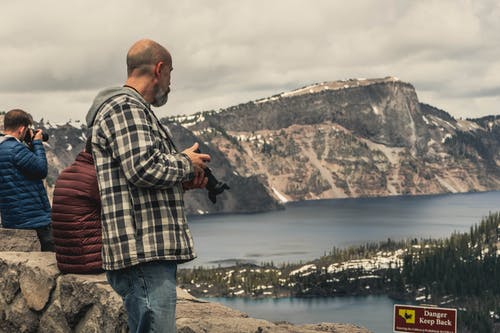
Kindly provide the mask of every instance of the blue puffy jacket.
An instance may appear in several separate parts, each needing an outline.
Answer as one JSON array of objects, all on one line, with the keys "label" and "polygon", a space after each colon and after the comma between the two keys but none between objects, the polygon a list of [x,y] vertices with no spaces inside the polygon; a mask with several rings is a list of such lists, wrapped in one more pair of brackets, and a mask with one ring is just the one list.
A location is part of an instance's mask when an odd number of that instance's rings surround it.
[{"label": "blue puffy jacket", "polygon": [[42,142],[38,140],[33,141],[33,152],[15,138],[10,136],[0,136],[0,202],[1,220],[2,226],[6,228],[27,229],[33,229],[47,226],[50,222],[51,210],[46,191],[42,181],[47,175],[48,168],[45,153]]}]

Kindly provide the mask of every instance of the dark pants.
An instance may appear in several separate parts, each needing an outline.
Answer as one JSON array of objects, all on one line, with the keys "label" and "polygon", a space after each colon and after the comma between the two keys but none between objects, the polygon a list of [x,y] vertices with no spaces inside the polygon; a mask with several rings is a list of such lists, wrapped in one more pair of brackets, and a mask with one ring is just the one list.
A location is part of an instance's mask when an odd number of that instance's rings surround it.
[{"label": "dark pants", "polygon": [[41,228],[37,228],[36,230],[41,246],[41,251],[46,252],[54,252],[55,250],[53,241],[52,236],[52,229],[50,224],[46,226]]}]

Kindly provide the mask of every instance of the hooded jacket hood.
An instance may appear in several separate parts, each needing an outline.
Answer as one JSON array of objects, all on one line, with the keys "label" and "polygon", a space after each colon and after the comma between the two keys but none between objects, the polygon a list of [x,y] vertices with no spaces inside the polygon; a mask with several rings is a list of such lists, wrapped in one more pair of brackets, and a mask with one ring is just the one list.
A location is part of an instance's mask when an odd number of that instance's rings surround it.
[{"label": "hooded jacket hood", "polygon": [[135,90],[129,87],[115,87],[106,89],[98,93],[94,100],[92,105],[89,110],[86,116],[86,123],[88,128],[92,127],[95,119],[102,105],[110,99],[115,96],[124,94],[129,95],[141,101],[145,104],[148,104],[140,94]]},{"label": "hooded jacket hood", "polygon": [[16,139],[16,138],[10,135],[5,135],[1,134],[0,137],[0,144],[1,144],[6,141],[10,139]]}]

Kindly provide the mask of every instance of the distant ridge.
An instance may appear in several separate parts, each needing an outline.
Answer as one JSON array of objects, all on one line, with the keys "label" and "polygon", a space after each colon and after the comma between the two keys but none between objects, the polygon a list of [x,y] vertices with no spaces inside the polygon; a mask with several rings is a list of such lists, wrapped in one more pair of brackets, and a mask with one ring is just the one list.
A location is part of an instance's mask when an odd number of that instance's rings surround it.
[{"label": "distant ridge", "polygon": [[[496,190],[500,190],[500,118],[494,115],[475,119],[456,119],[444,110],[420,102],[413,86],[394,77],[367,79],[351,79],[316,83],[297,89],[222,109],[165,118],[161,120],[171,128],[179,148],[189,147],[193,141],[200,142],[202,150],[212,155],[211,169],[217,177],[231,185],[231,190],[224,192],[215,206],[208,200],[204,191],[187,191],[185,203],[190,214],[227,213],[235,212],[246,213],[281,209],[284,202],[315,199],[404,195],[418,195]],[[52,124],[41,122],[40,126],[50,134],[47,150],[49,165],[49,192],[60,170],[71,163],[82,148],[86,137],[86,127],[80,123]]]},{"label": "distant ridge", "polygon": [[350,79],[335,81],[327,81],[319,83],[312,84],[298,89],[293,90],[289,92],[285,92],[268,98],[264,98],[256,100],[255,103],[261,103],[273,100],[278,98],[283,97],[299,96],[305,94],[311,94],[316,93],[327,90],[337,90],[350,88],[357,87],[361,87],[381,83],[397,82],[401,82],[398,78],[389,76],[384,78],[378,79],[368,79],[362,78],[354,79]]},{"label": "distant ridge", "polygon": [[394,77],[375,79],[354,79],[317,83],[287,92],[218,110],[187,116],[172,117],[167,120],[173,126],[180,125],[192,132],[213,147],[219,147],[239,175],[259,175],[276,199],[282,202],[300,200],[352,197],[452,193],[500,189],[499,119],[489,123],[488,128],[473,120],[455,119],[445,111],[419,101],[413,86]]}]

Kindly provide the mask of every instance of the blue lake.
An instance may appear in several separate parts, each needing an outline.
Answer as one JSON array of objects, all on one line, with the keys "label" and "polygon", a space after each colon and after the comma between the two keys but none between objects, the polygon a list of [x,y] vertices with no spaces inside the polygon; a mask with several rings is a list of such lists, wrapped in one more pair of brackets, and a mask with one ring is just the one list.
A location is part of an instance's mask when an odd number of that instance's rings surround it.
[{"label": "blue lake", "polygon": [[[230,265],[236,261],[257,263],[273,261],[276,265],[284,262],[297,263],[318,258],[333,247],[345,247],[390,239],[395,240],[413,238],[445,238],[456,232],[468,232],[473,225],[480,222],[483,217],[500,210],[500,191],[490,192],[446,195],[326,200],[292,203],[287,205],[285,210],[259,214],[237,214],[190,217],[189,223],[195,242],[198,259],[179,267]],[[376,333],[392,332],[392,316],[394,302],[385,296],[298,299],[292,298],[259,300],[222,298],[212,299],[249,314],[254,317],[275,321],[288,321],[294,323],[334,322],[350,322],[364,326]]]},{"label": "blue lake", "polygon": [[294,298],[266,299],[220,298],[206,298],[210,301],[222,303],[230,307],[249,314],[254,318],[265,319],[271,321],[285,321],[298,324],[326,322],[345,323],[353,323],[367,328],[376,333],[385,333],[392,332],[392,313],[395,302],[385,296],[372,296],[362,297],[341,297],[307,298],[302,299]]},{"label": "blue lake", "polygon": [[390,238],[394,240],[409,238],[440,238],[450,236],[454,231],[466,232],[483,217],[500,209],[500,191],[492,192],[446,195],[325,200],[301,202],[288,204],[285,210],[258,214],[241,214],[198,216],[189,218],[189,223],[194,239],[198,258],[182,267],[227,265],[239,261],[257,263],[274,261],[275,265],[284,262],[303,262],[318,258],[333,247],[345,247],[373,241],[381,241]]}]

